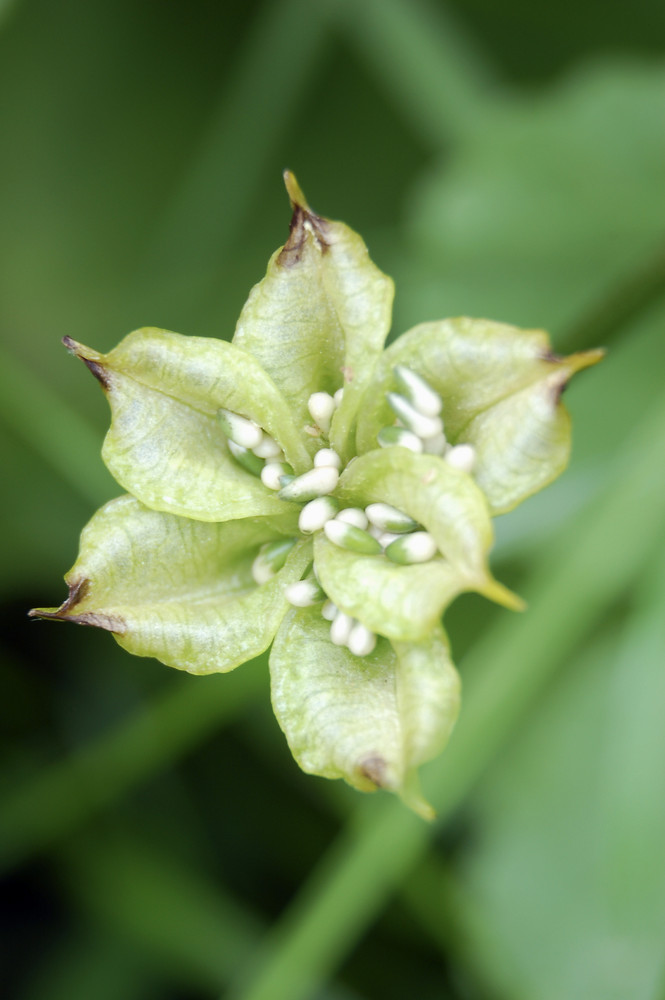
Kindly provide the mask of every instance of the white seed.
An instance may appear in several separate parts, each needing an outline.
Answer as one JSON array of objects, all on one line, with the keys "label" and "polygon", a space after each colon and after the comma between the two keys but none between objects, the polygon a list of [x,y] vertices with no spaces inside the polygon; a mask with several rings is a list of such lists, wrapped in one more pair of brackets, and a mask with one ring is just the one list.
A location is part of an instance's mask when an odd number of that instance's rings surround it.
[{"label": "white seed", "polygon": [[460,444],[450,448],[444,456],[447,463],[455,468],[465,472],[470,473],[475,465],[476,455],[475,448],[469,444]]},{"label": "white seed", "polygon": [[341,469],[341,458],[333,448],[322,448],[314,455],[314,468],[325,467],[333,467],[339,470]]},{"label": "white seed", "polygon": [[314,579],[306,579],[289,584],[284,591],[287,601],[295,607],[307,607],[315,604],[324,599],[325,595]]},{"label": "white seed", "polygon": [[338,612],[337,606],[331,601],[327,600],[323,605],[321,611],[322,617],[326,620],[332,622],[335,618]]},{"label": "white seed", "polygon": [[385,549],[391,544],[404,536],[401,534],[386,531],[381,533],[378,538],[379,541],[383,549]]},{"label": "white seed", "polygon": [[336,520],[353,525],[358,528],[365,530],[368,526],[368,519],[364,511],[359,508],[344,508],[336,514]]},{"label": "white seed", "polygon": [[438,416],[442,409],[442,401],[439,395],[424,378],[405,366],[397,364],[393,371],[400,388],[406,395],[409,400],[421,414],[433,417]]},{"label": "white seed", "polygon": [[331,493],[337,485],[340,473],[333,467],[327,466],[313,469],[294,479],[280,490],[280,497],[285,500],[296,501],[307,501]]},{"label": "white seed", "polygon": [[354,619],[342,611],[338,611],[331,625],[330,632],[330,638],[333,644],[340,646],[346,646],[354,623]]},{"label": "white seed", "polygon": [[355,655],[360,657],[365,656],[372,652],[376,645],[376,635],[360,622],[355,622],[350,631],[347,642],[349,650]]},{"label": "white seed", "polygon": [[282,450],[280,445],[271,437],[264,433],[262,441],[252,449],[255,455],[265,459],[275,459],[282,455]]},{"label": "white seed", "polygon": [[393,561],[401,565],[426,562],[432,559],[438,550],[435,539],[427,531],[418,531],[401,537],[390,544],[385,551],[386,556]]},{"label": "white seed", "polygon": [[406,428],[410,430],[423,440],[436,436],[443,432],[443,424],[440,417],[430,417],[419,412],[404,396],[390,392],[385,396],[392,410]]},{"label": "white seed", "polygon": [[217,414],[221,426],[228,438],[247,449],[252,449],[258,446],[263,438],[263,431],[253,420],[243,417],[231,411],[221,408]]},{"label": "white seed", "polygon": [[409,515],[386,503],[379,502],[368,505],[364,510],[371,523],[383,532],[387,531],[399,534],[411,531],[417,527],[417,523]]},{"label": "white seed", "polygon": [[330,422],[335,409],[335,403],[333,398],[328,392],[316,392],[311,395],[308,400],[308,409],[312,417],[320,429],[326,434],[330,427]]},{"label": "white seed", "polygon": [[281,488],[280,478],[287,472],[284,463],[274,462],[267,462],[264,466],[261,472],[261,479],[263,483],[267,488],[275,491]]},{"label": "white seed", "polygon": [[370,535],[379,541],[384,532],[379,528],[375,525],[370,524],[367,530]]},{"label": "white seed", "polygon": [[341,404],[344,392],[344,387],[342,387],[335,392],[333,397],[336,407],[339,407]]},{"label": "white seed", "polygon": [[275,571],[269,563],[259,554],[253,562],[251,572],[254,580],[258,585],[265,583],[275,575]]},{"label": "white seed", "polygon": [[332,498],[328,496],[320,496],[307,503],[302,509],[299,516],[298,524],[300,531],[306,534],[310,534],[324,527],[327,521],[336,516],[338,508],[337,502]]},{"label": "white seed", "polygon": [[424,441],[424,453],[433,454],[439,456],[443,456],[447,447],[447,441],[444,432]]},{"label": "white seed", "polygon": [[416,453],[421,453],[423,450],[423,442],[417,435],[403,427],[393,426],[382,428],[377,437],[378,442],[381,447],[389,447],[393,445],[398,445],[406,448]]},{"label": "white seed", "polygon": [[367,555],[379,554],[381,550],[380,543],[366,531],[348,523],[335,519],[326,522],[323,529],[328,539],[336,545],[349,551]]}]

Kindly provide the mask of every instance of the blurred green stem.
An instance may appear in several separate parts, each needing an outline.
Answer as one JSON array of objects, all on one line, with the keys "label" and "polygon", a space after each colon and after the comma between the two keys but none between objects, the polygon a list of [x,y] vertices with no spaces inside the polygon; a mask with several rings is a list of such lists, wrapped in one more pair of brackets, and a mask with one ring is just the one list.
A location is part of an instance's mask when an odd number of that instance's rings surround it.
[{"label": "blurred green stem", "polygon": [[443,4],[433,5],[423,0],[366,0],[359,4],[350,0],[344,0],[336,6],[337,16],[350,40],[360,51],[364,62],[371,67],[396,104],[420,132],[422,138],[437,151],[446,143],[465,136],[477,127],[490,96],[491,75],[479,51],[471,44]]},{"label": "blurred green stem", "polygon": [[114,483],[99,459],[100,437],[79,414],[74,410],[45,382],[41,380],[5,349],[0,346],[0,417],[14,434],[31,447],[60,478],[72,488],[73,492],[96,507],[109,497],[109,486]]},{"label": "blurred green stem", "polygon": [[151,266],[162,278],[172,282],[176,265],[175,281],[182,281],[183,260],[189,263],[188,281],[213,267],[220,274],[220,256],[232,251],[263,172],[272,159],[272,152],[296,115],[308,90],[307,83],[322,56],[328,23],[328,2],[312,4],[305,0],[279,0],[260,8],[245,39],[230,80],[225,84],[221,101],[198,150],[193,153],[190,168],[165,215],[153,242]]}]

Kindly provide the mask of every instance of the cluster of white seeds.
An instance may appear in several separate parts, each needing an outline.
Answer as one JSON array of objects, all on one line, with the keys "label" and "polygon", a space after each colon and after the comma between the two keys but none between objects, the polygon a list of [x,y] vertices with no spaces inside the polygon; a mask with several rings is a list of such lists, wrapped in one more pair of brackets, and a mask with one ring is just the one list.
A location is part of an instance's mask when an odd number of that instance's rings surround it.
[{"label": "cluster of white seeds", "polygon": [[475,449],[469,444],[450,445],[446,439],[442,417],[442,399],[424,378],[403,365],[395,365],[393,372],[400,392],[387,392],[386,398],[397,419],[393,425],[385,427],[378,433],[379,446],[387,447],[397,444],[417,453],[426,453],[441,456],[452,466],[468,473],[472,471],[475,461]]},{"label": "cluster of white seeds", "polygon": [[[327,443],[333,416],[342,399],[343,388],[333,395],[320,391],[310,396],[307,407],[315,425],[306,428],[307,432],[320,439],[323,446],[315,454],[312,469],[297,477],[286,462],[280,445],[253,421],[227,410],[218,411],[219,420],[228,439],[229,450],[240,465],[260,478],[266,487],[277,492],[281,499],[302,504],[298,522],[300,533],[310,535],[322,530],[330,542],[355,554],[385,556],[394,563],[405,565],[426,562],[435,557],[438,551],[435,539],[407,514],[385,503],[373,503],[364,508],[340,508],[339,502],[331,495],[337,486],[341,470],[341,458]],[[475,451],[470,444],[449,445],[444,433],[441,398],[426,380],[404,365],[394,367],[394,376],[400,391],[387,393],[387,400],[396,417],[396,423],[379,431],[378,442],[383,448],[398,444],[415,452],[439,455],[456,468],[470,473],[475,460]],[[331,602],[314,574],[285,587],[285,596],[293,606],[304,607],[321,604],[321,615],[330,623],[330,639],[336,645],[345,646],[356,656],[366,656],[374,649],[377,639],[375,634]],[[265,583],[283,568],[296,537],[263,544],[252,566],[252,575],[257,584]]]}]

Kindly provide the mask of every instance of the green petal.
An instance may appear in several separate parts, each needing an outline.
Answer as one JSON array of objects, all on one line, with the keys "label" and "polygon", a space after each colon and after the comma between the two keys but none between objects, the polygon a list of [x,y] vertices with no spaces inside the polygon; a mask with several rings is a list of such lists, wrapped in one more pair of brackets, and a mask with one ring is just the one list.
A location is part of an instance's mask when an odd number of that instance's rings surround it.
[{"label": "green petal", "polygon": [[[342,503],[364,507],[373,502],[385,502],[406,513],[432,534],[442,555],[457,576],[459,590],[475,590],[514,609],[522,607],[521,601],[492,578],[487,565],[487,556],[493,542],[493,530],[485,496],[469,475],[452,467],[436,456],[414,453],[398,445],[374,451],[355,459],[342,474],[335,494]],[[454,576],[448,575],[449,587],[454,588]],[[395,614],[400,618],[404,616],[395,603]],[[445,591],[441,577],[442,599]],[[383,598],[390,603],[390,593]],[[422,593],[423,602],[429,598]]]},{"label": "green petal", "polygon": [[393,367],[401,363],[424,377],[441,396],[446,437],[453,443],[470,443],[476,448],[478,457],[474,475],[486,494],[493,514],[505,512],[548,483],[562,471],[567,462],[570,449],[570,430],[567,416],[559,400],[566,383],[575,372],[597,362],[603,356],[601,351],[587,351],[563,359],[552,354],[547,334],[483,320],[460,318],[419,325],[404,335],[388,348],[365,395],[359,417],[357,443],[360,454],[375,447],[380,428],[393,422],[394,416],[386,400],[386,393],[397,388]]},{"label": "green petal", "polygon": [[344,224],[323,219],[311,211],[291,174],[285,175],[294,210],[288,242],[271,258],[265,278],[253,289],[239,319],[233,343],[254,355],[272,378],[292,408],[299,428],[313,424],[306,403],[313,392],[324,391],[332,394],[346,384],[343,402],[332,423],[331,442],[345,460],[349,455],[349,434],[362,391],[379,355],[389,328],[394,284],[371,263],[364,241]]},{"label": "green petal", "polygon": [[455,596],[465,589],[466,579],[451,563],[438,558],[426,563],[398,567],[384,556],[361,556],[333,544],[320,532],[314,543],[314,554],[316,571],[322,586],[335,605],[367,626],[370,630],[394,640],[408,641],[425,637],[439,624],[442,613]]},{"label": "green petal", "polygon": [[215,414],[222,407],[252,418],[280,443],[291,465],[301,471],[309,466],[309,457],[282,395],[254,358],[229,343],[205,338],[188,337],[147,327],[129,335],[107,356],[69,340],[66,345],[89,366],[104,387],[112,410],[112,423],[103,446],[103,458],[117,481],[145,504],[157,510],[210,521],[284,512],[287,506],[233,459]]},{"label": "green petal", "polygon": [[397,656],[398,664],[396,680],[397,705],[402,727],[406,771],[402,796],[406,804],[428,818],[428,805],[420,796],[416,772],[417,767],[434,758],[443,750],[448,741],[458,716],[461,697],[460,679],[452,661],[447,637],[439,626],[427,640],[416,643],[394,643],[393,647]]},{"label": "green petal", "polygon": [[278,519],[261,518],[218,523],[196,521],[150,510],[131,497],[121,497],[108,503],[95,514],[82,533],[79,558],[66,577],[71,592],[60,609],[40,609],[34,614],[103,628],[113,632],[119,644],[134,654],[156,657],[167,665],[199,674],[230,670],[266,649],[289,606],[283,595],[284,586],[300,578],[311,558],[311,546],[305,542],[295,545],[283,569],[264,585],[257,587],[251,575],[251,564],[262,543],[280,537],[285,524]]},{"label": "green petal", "polygon": [[273,706],[294,757],[304,771],[329,778],[341,778],[364,792],[381,787],[401,795],[412,808],[428,818],[433,814],[416,789],[415,767],[440,751],[448,737],[457,714],[459,702],[459,683],[441,630],[424,643],[399,645],[395,651],[387,640],[380,639],[373,653],[359,658],[329,642],[329,624],[323,620],[317,607],[289,611],[277,634],[270,657]]}]

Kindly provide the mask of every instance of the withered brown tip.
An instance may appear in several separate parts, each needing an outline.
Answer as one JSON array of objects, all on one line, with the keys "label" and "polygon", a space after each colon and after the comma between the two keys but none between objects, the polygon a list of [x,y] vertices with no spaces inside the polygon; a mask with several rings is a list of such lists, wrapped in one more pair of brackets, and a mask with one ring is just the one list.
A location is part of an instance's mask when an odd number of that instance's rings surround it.
[{"label": "withered brown tip", "polygon": [[71,582],[69,586],[69,593],[67,598],[61,606],[56,609],[31,609],[28,613],[29,617],[51,620],[72,622],[76,624],[98,627],[115,633],[122,634],[128,629],[124,620],[118,616],[95,612],[72,613],[77,606],[82,602],[89,592],[90,582],[86,577]]}]

